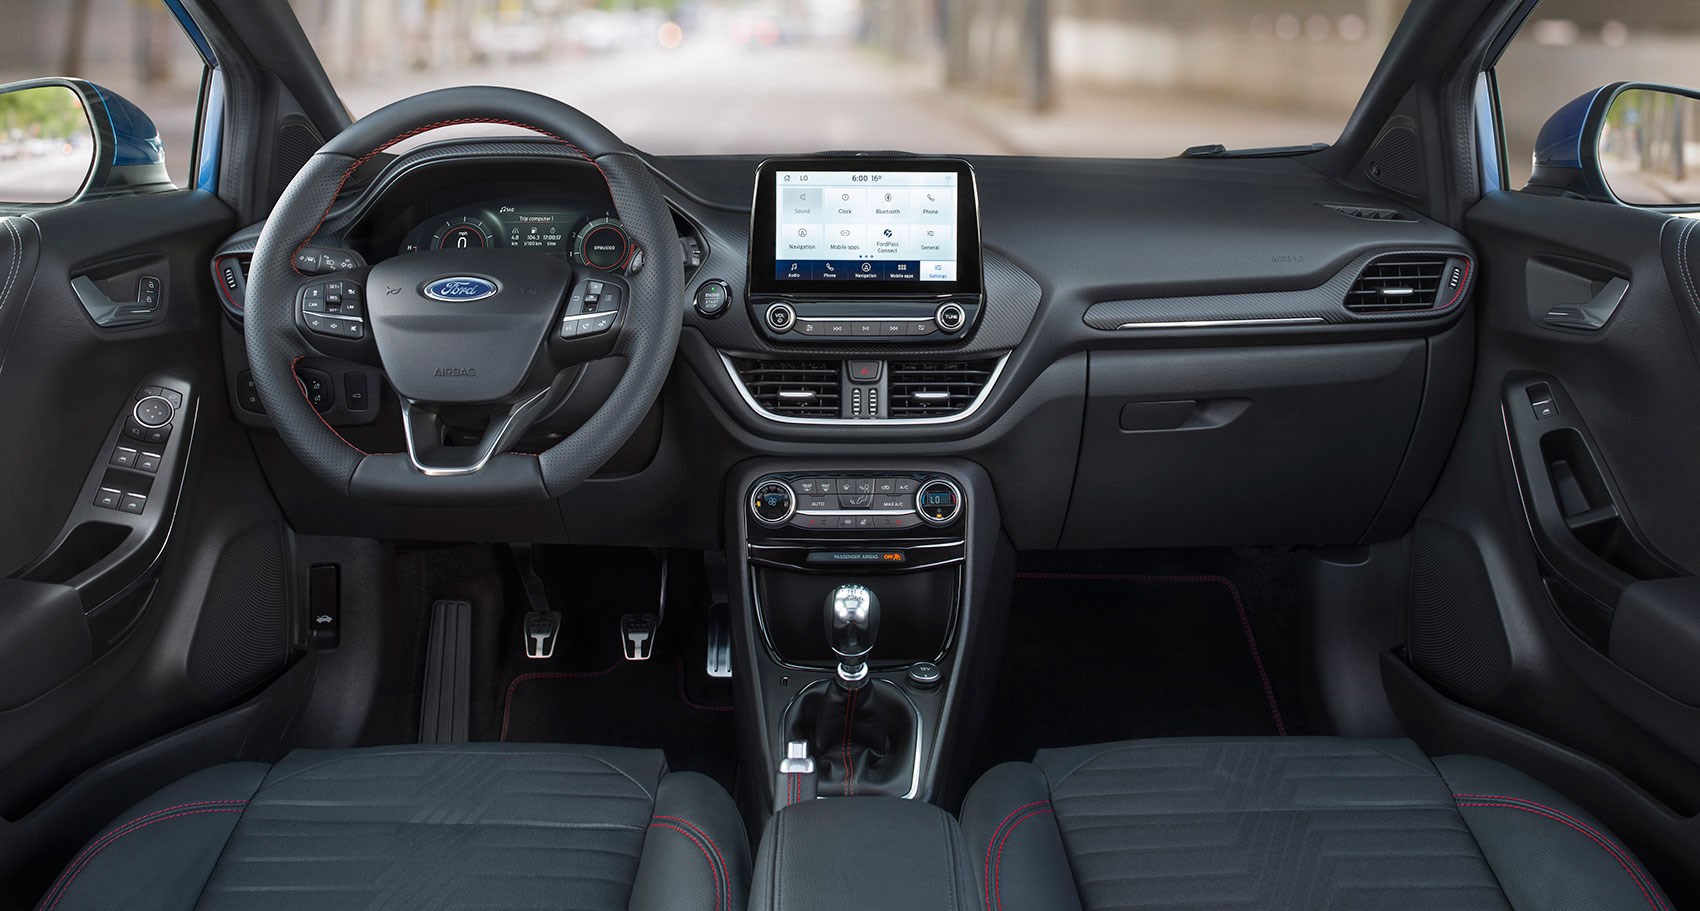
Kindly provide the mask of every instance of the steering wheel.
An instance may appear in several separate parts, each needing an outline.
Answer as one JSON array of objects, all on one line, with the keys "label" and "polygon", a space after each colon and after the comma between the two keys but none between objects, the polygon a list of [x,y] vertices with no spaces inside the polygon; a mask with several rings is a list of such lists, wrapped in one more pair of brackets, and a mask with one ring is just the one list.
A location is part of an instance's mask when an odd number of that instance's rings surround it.
[{"label": "steering wheel", "polygon": [[[560,496],[600,468],[633,435],[659,395],[675,354],[681,328],[683,275],[673,223],[663,195],[645,164],[608,130],[568,104],[537,94],[508,88],[466,87],[429,92],[393,103],[355,122],[320,149],[289,183],[257,241],[246,288],[245,343],[258,397],[287,446],[315,476],[346,496],[407,505],[494,505],[539,501]],[[313,240],[351,176],[366,162],[394,144],[432,129],[464,123],[517,126],[561,143],[600,171],[628,238],[650,255],[636,275],[578,275],[572,264],[542,253],[500,248],[421,251],[387,259],[370,268],[307,276],[297,268],[297,256]],[[368,453],[344,439],[314,408],[293,368],[302,358],[316,353],[364,362],[382,369],[402,401],[408,453]],[[623,357],[626,369],[607,399],[582,426],[537,456],[508,451],[529,427],[566,397],[579,366],[602,357]],[[316,304],[335,280],[354,291],[347,312],[364,310],[362,327],[341,319],[342,337],[326,337]],[[484,426],[475,445],[446,445],[445,428]]]}]

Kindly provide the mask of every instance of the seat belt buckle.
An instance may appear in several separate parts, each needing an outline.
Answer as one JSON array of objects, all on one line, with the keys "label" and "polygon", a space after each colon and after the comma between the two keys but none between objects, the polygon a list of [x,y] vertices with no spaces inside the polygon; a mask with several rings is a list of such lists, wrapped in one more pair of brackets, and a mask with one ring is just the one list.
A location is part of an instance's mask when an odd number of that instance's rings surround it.
[{"label": "seat belt buckle", "polygon": [[815,760],[810,756],[808,742],[801,740],[787,741],[785,755],[780,762],[776,788],[775,812],[793,804],[814,800],[818,793],[818,778]]}]

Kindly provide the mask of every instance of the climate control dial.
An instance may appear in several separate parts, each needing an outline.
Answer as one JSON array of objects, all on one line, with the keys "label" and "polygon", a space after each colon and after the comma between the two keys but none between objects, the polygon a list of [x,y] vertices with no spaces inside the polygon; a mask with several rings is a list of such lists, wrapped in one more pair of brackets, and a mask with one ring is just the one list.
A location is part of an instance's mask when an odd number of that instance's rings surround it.
[{"label": "climate control dial", "polygon": [[922,483],[917,492],[916,508],[923,521],[935,527],[948,526],[955,522],[961,514],[963,506],[963,496],[956,484],[941,478],[935,478]]},{"label": "climate control dial", "polygon": [[751,513],[757,522],[768,527],[777,527],[785,525],[794,515],[796,508],[796,498],[793,489],[784,481],[775,478],[771,478],[758,483],[752,491],[750,502]]}]

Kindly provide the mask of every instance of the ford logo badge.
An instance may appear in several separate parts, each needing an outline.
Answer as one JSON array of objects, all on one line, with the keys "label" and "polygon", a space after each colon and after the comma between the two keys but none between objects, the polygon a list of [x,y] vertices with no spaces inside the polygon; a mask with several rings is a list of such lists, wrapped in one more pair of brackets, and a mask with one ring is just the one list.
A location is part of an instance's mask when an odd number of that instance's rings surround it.
[{"label": "ford logo badge", "polygon": [[434,280],[424,286],[423,293],[431,299],[447,302],[468,302],[480,300],[495,295],[499,289],[494,282],[481,278],[469,276],[453,276]]}]

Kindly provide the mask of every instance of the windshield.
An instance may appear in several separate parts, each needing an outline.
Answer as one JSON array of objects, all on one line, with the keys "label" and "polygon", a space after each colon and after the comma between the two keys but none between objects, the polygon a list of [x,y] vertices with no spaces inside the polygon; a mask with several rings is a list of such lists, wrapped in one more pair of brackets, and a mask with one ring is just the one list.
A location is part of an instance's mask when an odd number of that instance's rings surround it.
[{"label": "windshield", "polygon": [[585,111],[637,147],[656,154],[796,153],[840,149],[904,150],[924,153],[1166,157],[1198,144],[1250,148],[1331,142],[1339,135],[1409,0],[648,0],[489,0],[479,3],[331,0],[294,0],[296,11],[349,110],[356,118],[397,99],[430,89],[467,83],[517,86],[557,97]]}]

